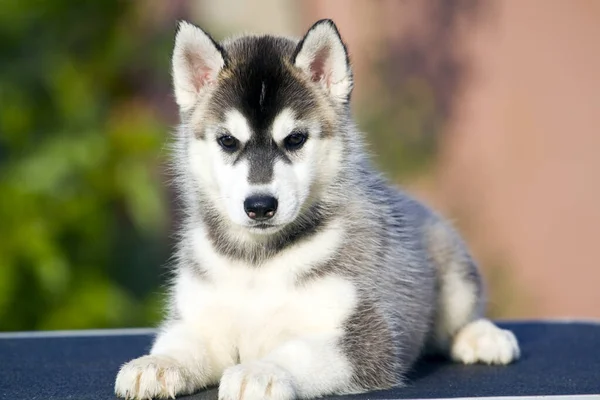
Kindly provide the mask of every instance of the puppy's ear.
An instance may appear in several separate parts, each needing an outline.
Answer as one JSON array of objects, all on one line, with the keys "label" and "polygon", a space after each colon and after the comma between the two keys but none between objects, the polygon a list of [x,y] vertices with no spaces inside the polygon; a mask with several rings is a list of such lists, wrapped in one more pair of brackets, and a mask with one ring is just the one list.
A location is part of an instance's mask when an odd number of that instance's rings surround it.
[{"label": "puppy's ear", "polygon": [[185,21],[181,21],[178,28],[172,60],[172,69],[173,83],[176,101],[182,111],[186,111],[192,108],[206,86],[215,81],[220,71],[225,65],[226,58],[224,51],[209,35],[199,28]]},{"label": "puppy's ear", "polygon": [[353,85],[352,73],[346,47],[342,40],[338,30],[333,21],[328,18],[315,23],[300,42],[296,49],[293,60],[295,65],[308,75],[311,80],[322,85],[329,94],[337,101],[344,103],[348,101]]}]

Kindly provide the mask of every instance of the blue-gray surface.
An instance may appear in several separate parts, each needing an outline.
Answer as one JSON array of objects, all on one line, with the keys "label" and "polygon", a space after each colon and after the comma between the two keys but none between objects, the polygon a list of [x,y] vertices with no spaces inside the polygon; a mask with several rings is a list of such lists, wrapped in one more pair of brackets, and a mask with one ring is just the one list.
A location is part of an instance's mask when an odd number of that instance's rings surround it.
[{"label": "blue-gray surface", "polygon": [[[335,397],[339,399],[394,399],[493,396],[517,396],[591,394],[600,394],[600,325],[583,323],[515,323],[503,325],[513,330],[521,343],[522,359],[513,365],[502,367],[457,365],[440,360],[430,360],[419,364],[412,373],[408,386],[393,390],[354,396]],[[25,338],[0,339],[0,399],[113,399],[113,383],[117,370],[122,363],[147,352],[152,339],[150,335],[100,336]],[[216,399],[216,390],[211,389],[185,399]]]}]

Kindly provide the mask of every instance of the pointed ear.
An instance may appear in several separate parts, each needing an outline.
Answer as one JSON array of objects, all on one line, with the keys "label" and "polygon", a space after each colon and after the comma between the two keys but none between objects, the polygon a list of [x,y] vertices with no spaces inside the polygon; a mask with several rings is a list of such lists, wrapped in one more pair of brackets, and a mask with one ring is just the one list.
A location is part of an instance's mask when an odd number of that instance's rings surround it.
[{"label": "pointed ear", "polygon": [[335,100],[344,103],[348,101],[353,85],[352,73],[345,44],[343,42],[336,26],[332,20],[325,19],[317,22],[312,26],[298,45],[293,59],[296,66],[309,76],[312,81],[320,83]]},{"label": "pointed ear", "polygon": [[189,110],[196,102],[203,89],[209,84],[215,81],[219,72],[225,65],[225,57],[223,49],[206,33],[199,28],[185,21],[181,21],[178,28],[172,60],[172,68],[173,82],[176,102],[183,111]]}]

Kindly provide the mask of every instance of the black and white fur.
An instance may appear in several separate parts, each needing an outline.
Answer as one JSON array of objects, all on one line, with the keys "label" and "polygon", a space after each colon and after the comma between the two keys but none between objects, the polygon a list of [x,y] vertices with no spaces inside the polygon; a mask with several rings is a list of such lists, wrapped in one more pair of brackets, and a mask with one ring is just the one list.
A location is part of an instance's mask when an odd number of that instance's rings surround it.
[{"label": "black and white fur", "polygon": [[[183,21],[179,27],[173,57],[174,89],[182,120],[177,136],[176,160],[177,176],[186,211],[168,312],[150,354],[124,364],[116,378],[115,391],[118,396],[132,398],[165,398],[194,392],[219,383],[219,399],[294,399],[389,388],[403,383],[403,377],[418,357],[425,352],[440,352],[461,363],[509,364],[520,356],[515,336],[483,318],[484,296],[478,271],[458,234],[440,217],[399,190],[390,186],[371,166],[349,111],[352,75],[345,46],[332,20],[317,21],[301,41],[269,36],[242,36],[218,44],[200,29]],[[254,222],[244,210],[244,200],[259,193],[278,199],[277,213],[266,222]],[[307,136],[302,147],[292,150],[286,148],[286,138],[295,131]],[[239,144],[233,152],[226,149],[218,141],[228,135]]]}]

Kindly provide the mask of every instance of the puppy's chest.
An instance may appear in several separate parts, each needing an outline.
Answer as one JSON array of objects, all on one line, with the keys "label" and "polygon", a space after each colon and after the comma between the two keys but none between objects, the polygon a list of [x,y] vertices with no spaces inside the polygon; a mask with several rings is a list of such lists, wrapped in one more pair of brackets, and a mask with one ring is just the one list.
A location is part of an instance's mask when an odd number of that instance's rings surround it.
[{"label": "puppy's chest", "polygon": [[260,269],[236,265],[222,268],[205,279],[189,276],[180,281],[177,288],[177,305],[183,319],[192,324],[212,341],[228,341],[242,352],[259,354],[269,350],[273,346],[290,338],[318,334],[335,334],[340,331],[344,321],[352,311],[355,305],[355,291],[351,282],[335,276],[327,277],[299,286],[292,275],[286,272],[285,267]]}]

